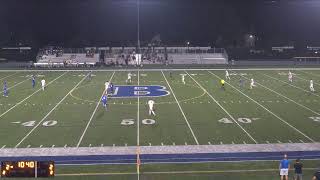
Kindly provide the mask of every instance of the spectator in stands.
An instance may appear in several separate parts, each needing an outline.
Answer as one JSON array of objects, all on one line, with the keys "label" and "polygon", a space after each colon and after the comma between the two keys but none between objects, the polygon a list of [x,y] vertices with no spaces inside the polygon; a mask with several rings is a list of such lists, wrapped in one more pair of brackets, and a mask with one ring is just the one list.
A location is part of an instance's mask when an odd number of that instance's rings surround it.
[{"label": "spectator in stands", "polygon": [[294,179],[297,180],[302,180],[302,169],[303,165],[300,161],[300,159],[297,159],[294,165],[295,171],[295,175]]},{"label": "spectator in stands", "polygon": [[279,167],[281,180],[288,180],[288,175],[290,167],[290,161],[288,159],[287,154],[284,154],[284,159],[280,161]]},{"label": "spectator in stands", "polygon": [[312,180],[320,180],[320,169],[318,169],[316,173],[315,171],[315,175],[314,173]]}]

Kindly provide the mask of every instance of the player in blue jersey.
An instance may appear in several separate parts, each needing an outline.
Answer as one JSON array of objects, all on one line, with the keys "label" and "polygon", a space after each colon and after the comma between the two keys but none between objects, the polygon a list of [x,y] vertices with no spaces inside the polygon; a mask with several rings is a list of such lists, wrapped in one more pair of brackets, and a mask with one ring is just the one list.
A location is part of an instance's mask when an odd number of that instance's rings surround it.
[{"label": "player in blue jersey", "polygon": [[8,82],[4,81],[3,90],[3,95],[4,97],[8,97],[8,92],[7,83]]},{"label": "player in blue jersey", "polygon": [[102,99],[101,99],[103,107],[107,110],[107,96],[105,93],[102,97]]},{"label": "player in blue jersey", "polygon": [[114,86],[112,82],[110,82],[109,87],[109,93],[107,94],[113,94],[114,92]]},{"label": "player in blue jersey", "polygon": [[36,81],[35,83],[35,77],[36,76],[32,75],[32,86],[34,89],[35,86]]}]

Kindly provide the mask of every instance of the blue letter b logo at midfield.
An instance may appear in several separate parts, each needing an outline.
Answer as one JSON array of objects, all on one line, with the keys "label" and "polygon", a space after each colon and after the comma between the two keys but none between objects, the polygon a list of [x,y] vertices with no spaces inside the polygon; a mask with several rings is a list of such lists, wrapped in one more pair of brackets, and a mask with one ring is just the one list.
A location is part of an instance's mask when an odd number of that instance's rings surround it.
[{"label": "blue letter b logo at midfield", "polygon": [[116,86],[115,84],[114,88],[114,92],[111,96],[111,97],[116,98],[126,98],[143,97],[157,97],[166,96],[170,94],[170,92],[166,90],[166,87],[157,85],[139,86],[130,86],[126,85],[122,86]]}]

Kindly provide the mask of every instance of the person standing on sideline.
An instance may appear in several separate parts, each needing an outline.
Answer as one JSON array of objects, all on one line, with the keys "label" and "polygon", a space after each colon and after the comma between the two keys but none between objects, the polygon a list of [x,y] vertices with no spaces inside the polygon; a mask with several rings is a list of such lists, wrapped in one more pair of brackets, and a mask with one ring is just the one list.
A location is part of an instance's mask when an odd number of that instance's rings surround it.
[{"label": "person standing on sideline", "polygon": [[280,161],[279,167],[280,173],[280,179],[283,180],[288,180],[288,175],[290,167],[290,161],[289,161],[286,153],[284,156],[284,159]]},{"label": "person standing on sideline", "polygon": [[294,162],[295,175],[294,180],[302,180],[302,171],[303,165],[300,161],[300,159],[297,159],[295,163]]}]

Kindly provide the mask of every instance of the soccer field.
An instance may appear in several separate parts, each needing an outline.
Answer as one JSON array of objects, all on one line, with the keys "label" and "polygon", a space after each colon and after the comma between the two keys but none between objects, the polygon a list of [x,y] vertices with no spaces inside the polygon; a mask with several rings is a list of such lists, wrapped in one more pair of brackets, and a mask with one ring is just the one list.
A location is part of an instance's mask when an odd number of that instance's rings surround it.
[{"label": "soccer field", "polygon": [[[163,146],[215,145],[248,144],[317,143],[320,138],[319,128],[320,124],[320,94],[316,91],[320,89],[320,69],[290,69],[294,75],[293,83],[288,83],[288,69],[246,69],[230,70],[231,80],[226,81],[225,90],[221,89],[220,79],[225,79],[225,70],[204,70],[199,69],[189,70],[162,70],[132,69],[133,77],[131,85],[126,83],[128,71],[122,70],[107,70],[93,71],[90,79],[88,71],[0,71],[0,79],[2,84],[5,80],[8,85],[8,97],[0,97],[0,148],[4,149],[13,148],[27,148],[90,147]],[[105,81],[111,81],[115,86],[115,92],[109,96],[107,111],[100,103]],[[149,116],[147,102],[150,98],[155,101],[155,110],[156,116]],[[309,79],[313,79],[316,92],[309,92]],[[43,92],[39,81],[44,78],[48,84]],[[36,87],[32,89],[31,78],[34,74],[36,78]],[[256,87],[249,89],[251,77],[256,81]],[[244,80],[244,86],[240,86],[240,79]],[[182,75],[185,75],[185,85],[182,81]]]}]

